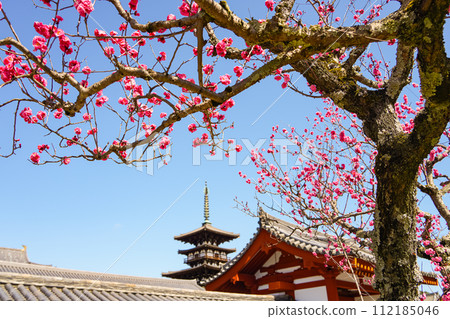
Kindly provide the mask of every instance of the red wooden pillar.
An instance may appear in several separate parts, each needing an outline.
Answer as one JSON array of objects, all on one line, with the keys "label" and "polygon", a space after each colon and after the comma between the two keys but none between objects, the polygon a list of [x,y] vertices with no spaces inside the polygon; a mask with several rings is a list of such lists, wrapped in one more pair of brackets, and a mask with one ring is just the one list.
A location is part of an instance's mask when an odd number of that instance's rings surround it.
[{"label": "red wooden pillar", "polygon": [[339,297],[337,287],[336,281],[336,277],[334,277],[326,276],[325,279],[327,294],[328,301],[339,301]]}]

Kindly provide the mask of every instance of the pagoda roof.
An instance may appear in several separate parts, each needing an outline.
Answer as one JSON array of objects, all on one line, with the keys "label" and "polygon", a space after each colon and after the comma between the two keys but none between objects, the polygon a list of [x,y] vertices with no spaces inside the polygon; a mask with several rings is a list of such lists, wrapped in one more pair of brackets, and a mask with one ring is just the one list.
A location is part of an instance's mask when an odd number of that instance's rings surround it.
[{"label": "pagoda roof", "polygon": [[209,273],[216,273],[220,270],[220,266],[212,265],[205,262],[204,263],[191,268],[189,268],[177,271],[172,271],[164,273],[162,273],[162,276],[167,277],[179,279],[192,278],[198,277],[203,274],[207,275]]},{"label": "pagoda roof", "polygon": [[195,245],[196,245],[205,239],[209,236],[213,236],[216,241],[218,245],[224,242],[232,240],[239,237],[239,234],[237,234],[219,229],[215,227],[208,223],[204,223],[202,226],[194,230],[174,237],[175,240],[177,240]]},{"label": "pagoda roof", "polygon": [[232,253],[236,251],[236,249],[232,248],[223,248],[215,245],[207,244],[203,244],[189,249],[182,250],[178,250],[178,253],[181,254],[187,254],[192,253],[198,251],[202,249],[211,249],[228,253]]}]

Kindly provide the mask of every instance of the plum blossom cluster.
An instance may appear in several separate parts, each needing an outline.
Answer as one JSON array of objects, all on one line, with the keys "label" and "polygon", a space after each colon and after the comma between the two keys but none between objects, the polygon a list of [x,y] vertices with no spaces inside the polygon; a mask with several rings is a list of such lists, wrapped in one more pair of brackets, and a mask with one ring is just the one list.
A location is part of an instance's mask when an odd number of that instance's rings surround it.
[{"label": "plum blossom cluster", "polygon": [[22,58],[19,56],[17,56],[13,50],[7,50],[7,56],[3,60],[4,66],[0,66],[0,77],[4,83],[9,82],[15,77],[19,77],[30,72],[31,71],[28,65],[22,62]]},{"label": "plum blossom cluster", "polygon": [[381,4],[374,4],[366,17],[363,17],[365,13],[365,9],[356,9],[353,18],[357,23],[367,24],[375,19],[375,18],[380,16],[382,10],[384,5],[388,3],[389,3],[390,0],[385,0],[387,1],[382,1]]},{"label": "plum blossom cluster", "polygon": [[415,107],[409,103],[408,95],[404,94],[401,102],[396,102],[394,106],[395,107],[395,111],[398,117],[402,123],[402,128],[405,133],[411,133],[414,127],[414,116],[418,114],[424,107],[424,97],[420,94],[418,101],[415,102]]},{"label": "plum blossom cluster", "polygon": [[46,25],[41,22],[35,22],[34,27],[37,33],[43,37],[36,36],[33,40],[33,45],[35,50],[39,50],[44,53],[47,49],[47,45],[46,44],[51,38],[56,37],[58,38],[61,51],[66,54],[70,54],[73,52],[73,48],[71,47],[72,43],[69,38],[65,35],[64,31],[52,25]]},{"label": "plum blossom cluster", "polygon": [[446,301],[450,301],[450,275],[446,269],[450,261],[445,247],[437,239],[442,230],[440,220],[438,216],[425,213],[421,211],[416,215],[417,224],[416,231],[418,240],[423,248],[423,253],[430,259],[434,272],[438,273],[437,277],[441,280],[440,284],[444,292],[441,297],[441,300]]},{"label": "plum blossom cluster", "polygon": [[[348,130],[358,131],[360,128],[352,115],[342,114],[336,106],[329,100],[325,98],[326,105],[322,111],[318,111],[313,121],[313,130],[304,129],[302,133],[293,128],[279,130],[277,126],[273,127],[272,141],[279,134],[291,142],[291,146],[278,147],[272,142],[267,149],[252,150],[252,159],[257,169],[258,177],[253,181],[256,191],[263,194],[270,194],[278,196],[289,208],[282,210],[284,214],[288,214],[303,227],[313,227],[320,228],[331,221],[338,220],[344,234],[360,240],[350,233],[348,224],[358,228],[370,229],[373,224],[369,221],[375,207],[374,190],[376,183],[372,169],[376,153],[369,141],[362,138],[358,139]],[[289,155],[294,163],[290,168],[281,166],[275,160],[275,154],[283,152]],[[359,216],[359,223],[355,221],[355,216]],[[246,183],[250,182],[245,175]]]},{"label": "plum blossom cluster", "polygon": [[76,10],[77,10],[81,17],[85,17],[91,13],[94,9],[94,7],[91,1],[89,0],[75,0],[74,2],[74,6]]},{"label": "plum blossom cluster", "polygon": [[265,3],[265,5],[269,11],[273,11],[274,10],[274,6],[275,2],[272,0],[266,0]]},{"label": "plum blossom cluster", "polygon": [[[272,128],[271,143],[268,148],[251,150],[251,158],[257,170],[254,179],[239,171],[239,176],[249,184],[253,184],[257,192],[279,198],[279,202],[269,208],[292,218],[301,227],[309,232],[314,228],[336,235],[330,242],[328,249],[346,250],[339,238],[351,238],[370,248],[371,236],[357,234],[369,234],[374,227],[373,213],[376,207],[375,200],[377,183],[374,172],[374,164],[378,153],[373,142],[363,136],[361,125],[352,114],[342,113],[329,99],[323,98],[325,105],[312,120],[312,129],[303,129],[299,131],[294,128],[280,129],[277,125]],[[429,259],[444,291],[441,300],[450,300],[450,285],[448,248],[443,244],[441,220],[439,215],[420,212],[417,216],[416,234],[424,257]],[[428,186],[438,190],[438,183],[442,189],[435,201],[442,201],[442,197],[450,188],[450,180],[447,175],[440,173],[436,166],[450,154],[450,127],[448,127],[443,139],[430,153],[419,171],[420,183],[419,189],[426,193]],[[411,107],[405,94],[395,106],[398,117],[409,122],[410,116],[414,115],[422,109],[423,99],[421,95],[416,103],[416,108]],[[281,165],[275,155],[284,154],[291,157],[290,165]],[[275,145],[274,138],[280,135],[290,141],[289,145]],[[345,270],[349,269],[349,259],[334,260]],[[278,69],[277,75],[281,81],[282,71]],[[440,208],[447,210],[441,216],[448,215],[448,208]],[[408,127],[403,125],[404,132],[409,132]],[[311,85],[310,88],[314,93],[317,89]]]},{"label": "plum blossom cluster", "polygon": [[225,57],[227,52],[227,48],[231,46],[233,42],[232,38],[224,38],[215,45],[216,46],[212,45],[206,48],[206,50],[207,56],[211,56],[215,53],[221,57]]},{"label": "plum blossom cluster", "polygon": [[281,86],[283,89],[287,88],[290,81],[290,76],[288,73],[284,73],[282,72],[282,68],[280,68],[275,71],[275,75],[274,79],[277,81],[279,81],[283,80]]},{"label": "plum blossom cluster", "polygon": [[180,14],[183,16],[190,16],[194,15],[198,13],[199,9],[198,5],[193,0],[190,4],[187,0],[183,0],[181,7],[180,5],[179,8]]},{"label": "plum blossom cluster", "polygon": [[137,7],[139,0],[130,0],[129,2],[129,6],[130,10],[135,11],[137,10]]}]

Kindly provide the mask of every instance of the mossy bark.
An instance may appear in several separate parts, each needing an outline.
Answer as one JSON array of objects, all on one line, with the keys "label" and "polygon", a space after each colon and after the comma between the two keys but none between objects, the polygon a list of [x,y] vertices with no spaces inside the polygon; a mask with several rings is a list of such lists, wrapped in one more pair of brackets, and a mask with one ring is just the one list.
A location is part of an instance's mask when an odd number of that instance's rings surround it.
[{"label": "mossy bark", "polygon": [[416,175],[417,169],[413,167],[404,167],[409,164],[400,159],[406,154],[395,155],[398,150],[391,150],[387,153],[379,153],[376,162],[376,175],[378,180],[377,195],[377,207],[375,212],[374,239],[374,252],[377,262],[375,273],[376,287],[381,293],[380,300],[416,300],[418,296],[418,286],[422,279],[417,263],[416,218]]}]

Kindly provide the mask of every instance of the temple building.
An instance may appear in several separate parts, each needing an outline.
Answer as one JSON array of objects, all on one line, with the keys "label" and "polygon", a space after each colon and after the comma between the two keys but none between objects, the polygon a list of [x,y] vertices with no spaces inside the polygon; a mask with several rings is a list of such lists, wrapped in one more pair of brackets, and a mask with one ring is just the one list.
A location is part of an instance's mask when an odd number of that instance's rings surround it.
[{"label": "temple building", "polygon": [[209,219],[209,204],[208,189],[205,182],[204,199],[204,221],[201,227],[189,232],[174,237],[174,239],[188,244],[194,245],[195,247],[178,251],[178,253],[186,256],[185,262],[190,268],[181,270],[162,273],[162,276],[177,279],[195,279],[199,281],[205,280],[221,271],[221,267],[229,261],[228,254],[235,252],[237,250],[233,249],[220,247],[222,243],[238,238],[239,234],[232,233],[213,227]]},{"label": "temple building", "polygon": [[[333,237],[318,231],[309,232],[302,230],[299,226],[274,217],[260,210],[259,217],[259,228],[245,248],[234,258],[226,264],[222,266],[220,271],[211,277],[199,282],[209,291],[216,291],[246,294],[273,295],[278,300],[335,301],[377,300],[379,293],[372,285],[375,261],[373,254],[368,250],[363,248],[355,241],[351,239],[342,239],[346,248],[345,254],[339,247],[335,247]],[[431,273],[423,273],[423,284],[432,285],[438,285],[435,275]]]}]

